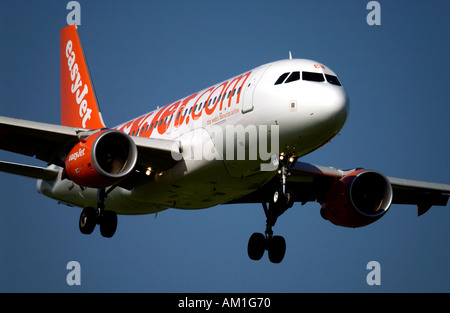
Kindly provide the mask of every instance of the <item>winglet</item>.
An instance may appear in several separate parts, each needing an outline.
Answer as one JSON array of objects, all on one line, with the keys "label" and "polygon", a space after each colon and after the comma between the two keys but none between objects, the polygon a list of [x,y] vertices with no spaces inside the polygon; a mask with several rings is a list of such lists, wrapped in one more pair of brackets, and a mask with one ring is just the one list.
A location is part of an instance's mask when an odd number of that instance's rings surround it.
[{"label": "winglet", "polygon": [[105,127],[99,108],[90,76],[88,68],[84,55],[75,24],[72,24],[60,30],[61,88],[61,124],[65,126],[93,129],[97,129]]}]

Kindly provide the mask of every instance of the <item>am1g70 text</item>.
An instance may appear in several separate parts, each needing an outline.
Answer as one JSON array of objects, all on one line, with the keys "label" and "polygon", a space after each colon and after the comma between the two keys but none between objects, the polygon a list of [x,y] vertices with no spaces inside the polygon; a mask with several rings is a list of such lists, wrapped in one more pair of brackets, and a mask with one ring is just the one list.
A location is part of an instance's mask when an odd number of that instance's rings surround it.
[{"label": "am1g70 text", "polygon": [[219,308],[269,308],[271,304],[270,298],[256,297],[247,298],[243,297],[226,297],[222,299],[209,300],[201,299],[190,299],[189,297],[185,297],[185,299],[180,299],[178,302],[178,308],[196,308],[203,309],[207,311],[214,307]]},{"label": "am1g70 text", "polygon": [[270,298],[247,298],[243,297],[241,298],[224,298],[221,304],[222,309],[223,308],[227,307],[234,308],[247,308],[245,307],[254,308],[269,308],[270,306]]}]

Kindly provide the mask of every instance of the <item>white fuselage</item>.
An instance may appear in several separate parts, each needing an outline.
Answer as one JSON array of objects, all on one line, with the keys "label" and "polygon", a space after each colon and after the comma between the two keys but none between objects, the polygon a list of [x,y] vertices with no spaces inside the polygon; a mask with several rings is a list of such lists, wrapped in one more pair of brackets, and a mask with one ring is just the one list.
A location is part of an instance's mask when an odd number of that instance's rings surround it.
[{"label": "white fuselage", "polygon": [[[183,158],[172,168],[163,172],[152,173],[151,169],[142,177],[131,191],[117,187],[108,195],[105,204],[108,209],[123,214],[136,214],[153,213],[167,208],[194,209],[206,208],[241,197],[259,188],[277,174],[277,158],[279,154],[300,157],[324,145],[340,131],[344,124],[348,113],[348,98],[336,76],[331,70],[317,62],[309,60],[289,59],[266,64],[196,93],[116,127],[131,136],[137,136],[175,140],[181,143]],[[58,179],[54,182],[38,181],[38,188],[41,193],[69,204],[82,207],[96,205],[97,189],[82,188],[70,181]]]}]

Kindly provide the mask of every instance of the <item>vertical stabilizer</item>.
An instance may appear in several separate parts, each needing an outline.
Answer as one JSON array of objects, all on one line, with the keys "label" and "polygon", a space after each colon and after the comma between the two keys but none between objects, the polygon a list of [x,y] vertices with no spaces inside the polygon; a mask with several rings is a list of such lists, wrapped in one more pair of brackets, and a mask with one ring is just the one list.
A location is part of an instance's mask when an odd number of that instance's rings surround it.
[{"label": "vertical stabilizer", "polygon": [[99,108],[87,65],[77,31],[76,27],[74,24],[61,29],[60,34],[61,90],[61,124],[65,126],[76,127],[91,129],[97,129],[105,127]]}]

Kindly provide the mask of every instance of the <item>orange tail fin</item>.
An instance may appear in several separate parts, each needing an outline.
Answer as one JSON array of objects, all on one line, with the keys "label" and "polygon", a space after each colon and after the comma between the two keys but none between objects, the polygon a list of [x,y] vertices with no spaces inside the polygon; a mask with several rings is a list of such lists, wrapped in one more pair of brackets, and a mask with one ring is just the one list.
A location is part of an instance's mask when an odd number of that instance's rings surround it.
[{"label": "orange tail fin", "polygon": [[65,126],[93,129],[106,128],[101,115],[88,69],[83,52],[75,24],[62,28],[60,32],[61,84],[61,124]]}]

